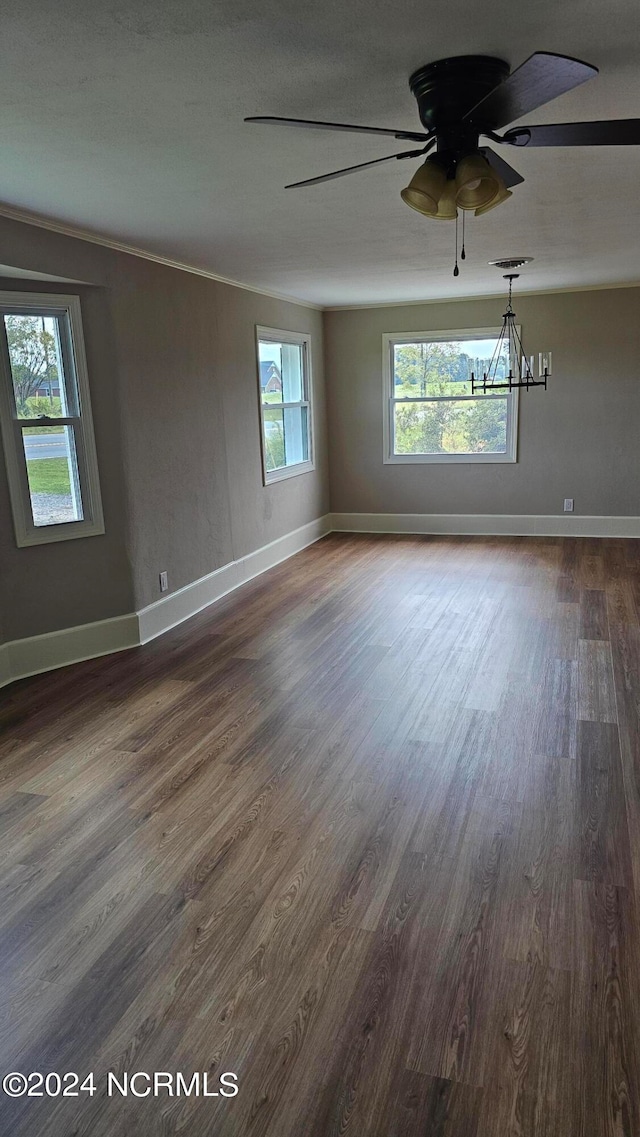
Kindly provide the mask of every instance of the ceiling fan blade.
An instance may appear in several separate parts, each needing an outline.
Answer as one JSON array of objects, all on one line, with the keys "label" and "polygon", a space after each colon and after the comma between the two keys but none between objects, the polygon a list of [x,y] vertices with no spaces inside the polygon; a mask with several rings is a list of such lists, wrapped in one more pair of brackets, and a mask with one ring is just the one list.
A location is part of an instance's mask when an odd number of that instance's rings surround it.
[{"label": "ceiling fan blade", "polygon": [[397,153],[356,165],[341,169],[319,176],[295,183],[288,184],[284,188],[298,188],[316,184],[344,176],[365,168],[396,159],[397,160],[406,159],[421,156],[429,150],[435,145],[435,141],[431,141],[427,146],[420,150]]},{"label": "ceiling fan blade", "polygon": [[290,126],[324,130],[355,132],[389,136],[399,139],[418,141],[427,141],[432,135],[425,132],[416,132],[397,130],[390,128],[381,128],[339,123],[310,120],[303,120],[269,116],[254,116],[243,119],[248,122],[285,126]]},{"label": "ceiling fan blade", "polygon": [[507,188],[524,182],[525,178],[506,162],[503,158],[488,147],[481,147],[480,151],[495,171],[499,174]]},{"label": "ceiling fan blade", "polygon": [[493,130],[503,127],[583,83],[598,73],[597,68],[576,59],[552,53],[538,52],[529,57],[526,61],[471,109],[464,117],[470,123],[487,126]]},{"label": "ceiling fan blade", "polygon": [[571,146],[594,145],[640,145],[640,119],[617,120],[554,124],[515,128],[505,134],[505,140],[519,146]]}]

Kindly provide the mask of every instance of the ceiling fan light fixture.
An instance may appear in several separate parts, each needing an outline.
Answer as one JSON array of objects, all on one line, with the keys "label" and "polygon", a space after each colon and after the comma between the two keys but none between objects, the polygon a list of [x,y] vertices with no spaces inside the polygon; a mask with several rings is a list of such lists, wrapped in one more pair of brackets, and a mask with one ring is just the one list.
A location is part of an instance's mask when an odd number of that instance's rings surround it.
[{"label": "ceiling fan light fixture", "polygon": [[498,176],[484,157],[479,153],[465,156],[458,162],[455,176],[456,190],[456,201],[459,208],[470,210],[476,210],[484,206],[495,197],[498,187]]},{"label": "ceiling fan light fixture", "polygon": [[432,215],[435,219],[449,221],[455,220],[457,216],[457,205],[456,201],[457,189],[455,179],[452,178],[447,180],[438,202],[437,212]]},{"label": "ceiling fan light fixture", "polygon": [[479,146],[481,138],[516,147],[640,146],[640,118],[518,126],[509,125],[596,76],[599,68],[572,57],[550,52],[535,52],[512,72],[507,61],[493,56],[469,55],[439,59],[416,69],[408,80],[416,100],[422,129],[416,130],[274,116],[250,116],[244,121],[323,130],[362,133],[418,143],[420,148],[387,155],[289,184],[285,189],[311,186],[389,162],[420,157],[437,148],[401,195],[406,204],[427,217],[452,217],[447,196],[447,209],[437,207],[444,190],[450,165],[461,155],[457,177],[457,207],[481,215],[512,196],[508,188],[520,184],[525,180],[512,166],[487,146]]},{"label": "ceiling fan light fixture", "polygon": [[407,187],[401,191],[402,200],[411,207],[424,215],[433,217],[438,215],[438,204],[447,182],[446,171],[435,156],[427,159],[421,167],[416,171]]},{"label": "ceiling fan light fixture", "polygon": [[494,195],[485,203],[475,209],[475,216],[481,216],[506,200],[512,196],[512,191],[507,188],[501,176],[495,171],[496,186]]}]

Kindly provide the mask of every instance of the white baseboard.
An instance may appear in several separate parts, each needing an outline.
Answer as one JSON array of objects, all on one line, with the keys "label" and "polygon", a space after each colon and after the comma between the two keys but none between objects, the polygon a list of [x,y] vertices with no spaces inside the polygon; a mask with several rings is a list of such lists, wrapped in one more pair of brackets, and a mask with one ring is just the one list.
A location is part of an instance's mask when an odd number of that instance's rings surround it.
[{"label": "white baseboard", "polygon": [[329,519],[326,515],[264,546],[242,558],[232,562],[147,606],[138,613],[140,636],[140,643],[145,643],[176,626],[256,576],[264,572],[318,540],[330,531]]},{"label": "white baseboard", "polygon": [[310,545],[330,532],[417,534],[629,537],[640,538],[640,517],[594,517],[570,515],[480,515],[336,513],[326,515],[162,598],[138,612],[6,643],[0,646],[0,687],[19,679],[146,643],[186,620],[233,590]]},{"label": "white baseboard", "polygon": [[11,681],[13,677],[10,669],[8,644],[2,644],[0,647],[0,687],[3,687]]},{"label": "white baseboard", "polygon": [[[138,645],[138,620],[135,612],[105,620],[86,624],[9,642],[0,648],[0,686],[13,681],[89,659],[133,647]],[[2,654],[5,658],[4,669],[2,665]]]},{"label": "white baseboard", "polygon": [[246,582],[315,542],[330,531],[329,517],[324,516],[168,595],[138,612],[6,643],[0,646],[0,687],[14,681],[71,664],[134,647],[145,643],[187,619]]},{"label": "white baseboard", "polygon": [[640,517],[583,516],[572,514],[550,515],[429,514],[345,513],[332,513],[330,517],[332,531],[364,533],[479,535],[628,537],[640,538]]}]

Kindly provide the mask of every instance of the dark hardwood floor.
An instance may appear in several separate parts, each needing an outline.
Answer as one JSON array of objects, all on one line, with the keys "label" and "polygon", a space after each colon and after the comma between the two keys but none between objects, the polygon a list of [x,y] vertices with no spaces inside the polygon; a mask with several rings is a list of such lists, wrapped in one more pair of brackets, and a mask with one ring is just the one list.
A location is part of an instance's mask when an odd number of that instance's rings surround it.
[{"label": "dark hardwood floor", "polygon": [[[2,880],[0,909],[1,1071],[95,1073],[97,1093],[73,1098],[0,1098],[2,1137],[588,1137],[640,1137],[640,541],[580,539],[365,537],[334,534],[157,641],[138,649],[25,681],[3,693],[0,777]],[[107,1072],[208,1072],[210,1089],[224,1070],[238,1074],[237,1097],[106,1097]]]}]

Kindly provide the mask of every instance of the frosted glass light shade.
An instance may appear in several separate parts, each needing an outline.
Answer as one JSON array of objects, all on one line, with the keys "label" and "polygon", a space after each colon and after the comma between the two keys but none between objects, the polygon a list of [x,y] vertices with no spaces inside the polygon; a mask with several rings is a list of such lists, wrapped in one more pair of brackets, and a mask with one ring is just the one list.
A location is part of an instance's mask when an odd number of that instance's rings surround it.
[{"label": "frosted glass light shade", "polygon": [[445,169],[435,158],[431,157],[417,170],[407,187],[401,191],[402,200],[408,205],[422,214],[429,216],[436,216],[438,209],[438,202],[447,181]]},{"label": "frosted glass light shade", "polygon": [[496,182],[494,195],[484,204],[475,209],[475,216],[479,216],[487,212],[508,199],[512,195],[512,191],[507,189],[501,176],[494,171],[494,174]]},{"label": "frosted glass light shade", "polygon": [[455,220],[457,213],[456,195],[457,191],[456,183],[454,179],[449,179],[446,182],[438,202],[437,212],[433,215],[435,219],[444,220]]},{"label": "frosted glass light shade", "polygon": [[457,192],[456,197],[457,204],[461,209],[476,210],[486,205],[495,195],[498,187],[496,173],[486,160],[481,154],[472,154],[462,158],[457,166],[455,179]]}]

